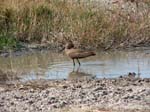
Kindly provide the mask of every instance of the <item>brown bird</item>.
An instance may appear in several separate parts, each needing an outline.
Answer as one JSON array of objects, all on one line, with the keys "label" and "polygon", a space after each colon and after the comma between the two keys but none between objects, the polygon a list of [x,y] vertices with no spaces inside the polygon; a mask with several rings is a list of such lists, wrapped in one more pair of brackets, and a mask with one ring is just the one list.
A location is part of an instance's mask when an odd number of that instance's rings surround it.
[{"label": "brown bird", "polygon": [[76,59],[80,67],[80,64],[81,66],[79,59],[84,58],[91,56],[97,55],[94,53],[96,52],[90,51],[86,51],[79,49],[74,48],[74,44],[72,42],[68,42],[70,43],[67,43],[65,47],[65,51],[66,55],[72,59],[73,60],[73,64],[75,67],[75,61],[74,60]]}]

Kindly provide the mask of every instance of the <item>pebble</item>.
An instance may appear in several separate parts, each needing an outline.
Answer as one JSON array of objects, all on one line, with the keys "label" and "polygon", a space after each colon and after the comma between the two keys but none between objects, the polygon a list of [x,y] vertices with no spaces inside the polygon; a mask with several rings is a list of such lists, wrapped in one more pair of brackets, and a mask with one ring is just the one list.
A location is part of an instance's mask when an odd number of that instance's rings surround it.
[{"label": "pebble", "polygon": [[[57,81],[57,85],[43,89],[30,89],[32,88],[26,89],[20,89],[22,90],[13,89],[9,91],[0,91],[0,110],[8,112],[20,112],[28,112],[32,111],[37,112],[49,112],[53,110],[58,109],[64,108],[68,106],[80,106],[85,105],[102,107],[109,108],[115,108],[131,108],[132,105],[138,109],[139,107],[145,109],[146,107],[148,110],[148,104],[147,102],[146,104],[144,99],[149,99],[150,97],[150,84],[149,79],[144,79],[140,80],[140,85],[138,80],[130,80],[122,78],[117,78],[119,79],[102,79],[78,81],[71,81],[65,80],[61,81]],[[56,81],[49,81],[48,84],[51,85],[56,84]],[[123,86],[127,84],[129,86]],[[43,81],[40,85],[42,86]],[[22,87],[26,87],[25,85]]]}]

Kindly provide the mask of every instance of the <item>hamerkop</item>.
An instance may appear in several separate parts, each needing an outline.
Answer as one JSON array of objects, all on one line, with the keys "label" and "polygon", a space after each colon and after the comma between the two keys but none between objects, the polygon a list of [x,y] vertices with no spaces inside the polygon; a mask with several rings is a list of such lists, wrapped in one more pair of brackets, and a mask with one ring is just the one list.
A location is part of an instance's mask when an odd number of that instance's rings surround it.
[{"label": "hamerkop", "polygon": [[86,51],[79,49],[77,49],[75,48],[73,43],[72,42],[68,42],[70,43],[67,43],[65,47],[65,51],[66,55],[72,59],[73,60],[73,64],[75,67],[75,61],[74,60],[76,59],[80,67],[80,64],[81,66],[79,59],[84,58],[91,56],[97,55],[94,53],[96,52],[90,51]]}]

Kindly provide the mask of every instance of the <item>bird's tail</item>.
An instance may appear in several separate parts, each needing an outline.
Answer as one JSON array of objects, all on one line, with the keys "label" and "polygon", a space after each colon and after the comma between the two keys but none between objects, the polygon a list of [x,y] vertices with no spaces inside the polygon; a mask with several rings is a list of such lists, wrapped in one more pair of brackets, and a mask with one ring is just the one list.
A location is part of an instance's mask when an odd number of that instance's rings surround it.
[{"label": "bird's tail", "polygon": [[91,50],[91,54],[92,56],[96,55],[96,53],[92,51]]}]

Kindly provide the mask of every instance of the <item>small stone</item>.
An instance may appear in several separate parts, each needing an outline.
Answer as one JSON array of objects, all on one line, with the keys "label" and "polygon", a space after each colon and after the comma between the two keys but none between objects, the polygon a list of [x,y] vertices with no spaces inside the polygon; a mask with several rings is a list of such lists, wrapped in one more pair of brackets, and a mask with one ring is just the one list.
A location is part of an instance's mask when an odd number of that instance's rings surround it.
[{"label": "small stone", "polygon": [[32,104],[35,103],[31,100],[27,102],[30,104]]},{"label": "small stone", "polygon": [[119,78],[123,78],[123,76],[119,76]]},{"label": "small stone", "polygon": [[4,106],[4,104],[0,103],[0,107]]},{"label": "small stone", "polygon": [[5,91],[5,88],[0,87],[0,92]]},{"label": "small stone", "polygon": [[103,87],[98,87],[94,89],[94,91],[103,90]]},{"label": "small stone", "polygon": [[105,87],[107,85],[103,84],[101,84],[99,85]]},{"label": "small stone", "polygon": [[139,96],[135,96],[134,99],[137,100],[141,100],[141,97]]},{"label": "small stone", "polygon": [[47,91],[44,93],[49,94],[50,93],[49,90],[45,90]]},{"label": "small stone", "polygon": [[14,102],[9,103],[12,105],[14,105]]},{"label": "small stone", "polygon": [[103,91],[102,95],[108,95],[107,91]]},{"label": "small stone", "polygon": [[81,85],[77,85],[76,88],[82,88],[82,86]]},{"label": "small stone", "polygon": [[63,89],[67,89],[69,87],[65,85],[61,87],[63,87]]},{"label": "small stone", "polygon": [[129,92],[132,92],[133,90],[131,88],[126,90]]}]

